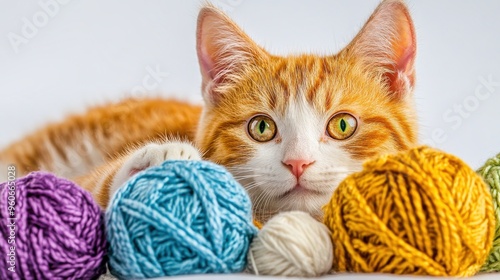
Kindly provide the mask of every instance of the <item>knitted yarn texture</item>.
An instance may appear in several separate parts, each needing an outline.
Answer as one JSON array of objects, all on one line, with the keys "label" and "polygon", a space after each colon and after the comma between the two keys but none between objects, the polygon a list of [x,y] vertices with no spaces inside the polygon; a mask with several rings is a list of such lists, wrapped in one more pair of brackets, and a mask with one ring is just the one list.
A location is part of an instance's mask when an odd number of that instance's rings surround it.
[{"label": "knitted yarn texture", "polygon": [[2,260],[0,267],[0,279],[94,279],[105,272],[106,254],[106,241],[104,227],[104,215],[90,194],[73,183],[69,181],[44,172],[33,172],[26,176],[13,181],[5,182],[0,184],[0,230],[2,238],[0,238],[0,253]]},{"label": "knitted yarn texture", "polygon": [[298,211],[291,211],[289,212],[283,212],[275,216],[266,223],[252,242],[248,258],[248,267],[251,272],[258,275],[269,275],[303,277],[316,277],[327,273],[331,270],[333,259],[333,252],[329,229],[323,224],[315,219],[307,213]]},{"label": "knitted yarn texture", "polygon": [[487,187],[482,178],[457,157],[426,147],[419,147],[398,154],[383,156],[365,163],[362,171],[349,176],[341,183],[330,201],[324,208],[325,213],[324,222],[331,229],[334,251],[334,270],[339,271],[370,272],[443,276],[468,276],[476,274],[484,263],[490,251],[495,230],[495,220],[491,196]]},{"label": "knitted yarn texture", "polygon": [[488,272],[495,271],[500,271],[500,153],[498,155],[486,161],[486,163],[477,172],[482,176],[489,186],[493,201],[495,211],[496,221],[496,225],[495,236],[493,242],[493,246],[491,250],[490,254],[487,260],[482,269],[482,271]]},{"label": "knitted yarn texture", "polygon": [[110,245],[109,254],[111,272],[121,278],[134,278],[157,277],[170,275],[241,272],[245,267],[249,245],[257,230],[252,221],[251,201],[246,192],[223,167],[206,161],[167,161],[161,165],[149,168],[137,174],[122,186],[113,197],[106,213],[107,237]]}]

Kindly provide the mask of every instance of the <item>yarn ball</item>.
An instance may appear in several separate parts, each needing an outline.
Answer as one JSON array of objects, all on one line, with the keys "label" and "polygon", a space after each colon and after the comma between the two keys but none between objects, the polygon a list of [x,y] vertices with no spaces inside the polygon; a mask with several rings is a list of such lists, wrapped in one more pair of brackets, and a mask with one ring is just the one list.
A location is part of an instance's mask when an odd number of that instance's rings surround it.
[{"label": "yarn ball", "polygon": [[342,181],[334,193],[330,202],[324,206],[324,223],[331,229],[334,251],[334,271],[371,272],[442,276],[468,276],[476,274],[484,263],[491,248],[495,227],[495,220],[491,196],[486,185],[480,176],[458,158],[440,151],[424,146],[396,154],[383,156],[365,163],[362,171],[352,174]]},{"label": "yarn ball", "polygon": [[500,154],[490,159],[477,171],[482,176],[489,186],[491,195],[492,195],[495,212],[496,220],[496,226],[495,235],[492,248],[489,256],[486,262],[481,270],[487,272],[496,271],[500,271]]},{"label": "yarn ball", "polygon": [[252,242],[248,256],[248,270],[258,275],[290,276],[299,277],[316,277],[327,273],[331,270],[333,259],[333,253],[332,242],[330,238],[330,233],[327,227],[313,218],[308,213],[297,211],[279,213],[268,221],[259,232]]},{"label": "yarn ball", "polygon": [[106,242],[104,226],[104,215],[90,194],[75,184],[65,179],[59,178],[52,174],[41,172],[34,172],[23,177],[0,184],[0,230],[2,238],[0,238],[0,253],[2,260],[0,267],[0,279],[95,279],[106,271]]},{"label": "yarn ball", "polygon": [[110,272],[121,278],[145,278],[187,274],[226,273],[240,272],[246,267],[246,255],[251,241],[257,231],[252,220],[252,211],[250,199],[243,187],[221,166],[205,161],[179,161],[165,161],[162,165],[149,168],[138,173],[121,186],[114,196],[106,212],[107,236],[109,243]]}]

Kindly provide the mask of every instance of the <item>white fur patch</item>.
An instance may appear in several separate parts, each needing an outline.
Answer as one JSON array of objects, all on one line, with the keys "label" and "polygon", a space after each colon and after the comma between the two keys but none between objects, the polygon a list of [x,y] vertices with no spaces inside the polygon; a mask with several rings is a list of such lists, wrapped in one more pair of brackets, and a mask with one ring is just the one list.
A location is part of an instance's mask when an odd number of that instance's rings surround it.
[{"label": "white fur patch", "polygon": [[121,168],[117,172],[113,180],[110,190],[110,198],[112,198],[115,192],[136,172],[152,166],[156,166],[161,164],[167,160],[200,160],[201,158],[199,151],[194,146],[189,143],[181,142],[169,142],[162,144],[150,143],[138,149],[131,154]]}]

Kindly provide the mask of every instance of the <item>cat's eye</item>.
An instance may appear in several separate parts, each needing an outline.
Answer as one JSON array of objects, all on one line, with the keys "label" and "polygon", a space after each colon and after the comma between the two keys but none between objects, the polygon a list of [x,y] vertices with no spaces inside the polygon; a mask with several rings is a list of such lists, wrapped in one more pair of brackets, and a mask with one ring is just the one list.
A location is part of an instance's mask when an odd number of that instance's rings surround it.
[{"label": "cat's eye", "polygon": [[275,136],[277,131],[275,123],[270,117],[263,115],[259,115],[254,117],[248,122],[248,126],[247,130],[250,137],[259,142],[266,142],[272,140]]},{"label": "cat's eye", "polygon": [[343,140],[348,138],[353,135],[357,128],[357,119],[350,114],[346,113],[338,113],[331,118],[327,126],[327,132],[329,135],[331,137],[338,140]]}]

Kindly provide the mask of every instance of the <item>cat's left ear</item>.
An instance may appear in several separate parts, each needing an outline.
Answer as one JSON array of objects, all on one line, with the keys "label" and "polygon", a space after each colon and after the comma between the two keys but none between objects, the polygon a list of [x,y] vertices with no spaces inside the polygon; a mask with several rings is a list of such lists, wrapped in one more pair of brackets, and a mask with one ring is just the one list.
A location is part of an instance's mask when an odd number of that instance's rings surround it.
[{"label": "cat's left ear", "polygon": [[344,50],[368,65],[370,71],[375,71],[381,74],[387,83],[392,94],[397,98],[404,97],[412,92],[415,81],[415,73],[414,64],[416,53],[416,37],[413,23],[408,10],[406,6],[402,0],[384,0],[377,8],[351,43]]},{"label": "cat's left ear", "polygon": [[208,5],[201,9],[198,17],[197,32],[197,51],[200,68],[202,76],[202,85],[203,97],[208,105],[215,105],[220,101],[226,85],[236,82],[244,69],[250,65],[256,65],[258,60],[266,56],[266,52],[252,41],[230,18],[213,6]]}]

